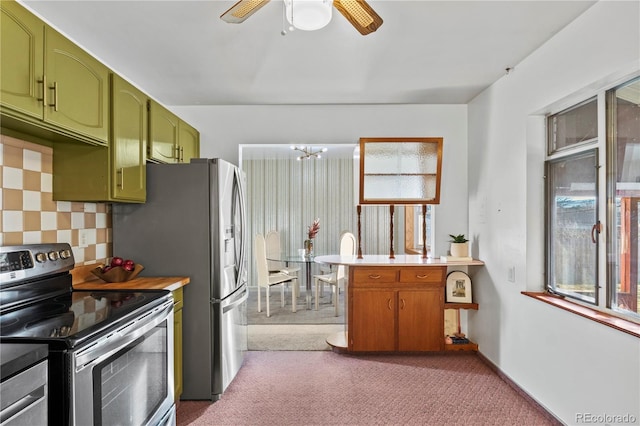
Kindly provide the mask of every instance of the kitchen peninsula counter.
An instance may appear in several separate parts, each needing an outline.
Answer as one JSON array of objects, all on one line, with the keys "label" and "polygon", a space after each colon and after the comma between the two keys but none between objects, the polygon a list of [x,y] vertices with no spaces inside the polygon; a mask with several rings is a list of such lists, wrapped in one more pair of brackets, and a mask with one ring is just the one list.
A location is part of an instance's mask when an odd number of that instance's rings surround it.
[{"label": "kitchen peninsula counter", "polygon": [[328,337],[326,342],[338,352],[360,353],[379,352],[430,352],[460,350],[477,350],[477,345],[471,342],[465,345],[445,344],[444,309],[477,309],[477,304],[445,303],[445,289],[448,273],[454,270],[471,266],[481,266],[485,263],[476,259],[459,261],[443,260],[439,258],[424,258],[420,255],[397,255],[391,260],[388,255],[366,255],[359,259],[355,256],[328,255],[315,257],[316,263],[347,266],[348,270],[345,292],[345,312],[346,324],[345,331]]},{"label": "kitchen peninsula counter", "polygon": [[439,258],[424,258],[420,255],[396,255],[394,259],[390,259],[388,255],[364,255],[361,260],[354,256],[327,255],[323,256],[318,256],[314,258],[316,263],[334,265],[357,266],[377,266],[382,267],[386,266],[407,267],[420,267],[467,266],[480,266],[485,265],[483,261],[474,259],[470,261],[444,261]]}]

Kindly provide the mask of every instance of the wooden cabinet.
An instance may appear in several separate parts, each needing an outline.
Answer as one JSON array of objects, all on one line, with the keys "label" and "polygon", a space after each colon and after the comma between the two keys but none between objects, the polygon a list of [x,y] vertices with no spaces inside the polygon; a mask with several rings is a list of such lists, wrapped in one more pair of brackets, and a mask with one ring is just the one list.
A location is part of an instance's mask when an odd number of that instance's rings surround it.
[{"label": "wooden cabinet", "polygon": [[112,161],[110,169],[111,180],[111,196],[115,200],[146,201],[146,152],[148,136],[148,115],[147,104],[148,98],[145,94],[117,75],[112,74],[111,122],[112,128],[110,148]]},{"label": "wooden cabinet", "polygon": [[35,17],[20,5],[12,1],[1,1],[2,51],[3,56],[1,88],[2,94],[1,109],[3,120],[3,126],[38,136],[48,136],[52,139],[73,139],[96,144],[108,144],[109,69],[79,47]]},{"label": "wooden cabinet", "polygon": [[62,141],[55,145],[53,161],[53,196],[54,200],[106,202],[114,201],[127,202],[144,202],[146,198],[146,149],[148,124],[147,113],[147,96],[128,82],[113,73],[111,79],[111,141],[108,147]]},{"label": "wooden cabinet", "polygon": [[183,335],[182,331],[183,291],[182,287],[172,292],[174,299],[174,391],[175,401],[179,400],[183,390],[183,377],[182,368],[183,364],[182,351]]},{"label": "wooden cabinet", "polygon": [[3,115],[8,114],[19,116],[26,118],[43,119],[43,106],[42,102],[43,90],[42,80],[44,72],[44,39],[45,23],[26,10],[20,5],[12,1],[1,1],[0,6],[0,47],[3,59],[0,63],[0,103]]},{"label": "wooden cabinet", "polygon": [[399,204],[403,205],[412,204],[439,204],[440,192],[443,138],[360,138],[359,196],[359,204]]},{"label": "wooden cabinet", "polygon": [[192,126],[180,119],[179,124],[179,136],[178,140],[179,148],[179,162],[189,163],[192,158],[199,158],[199,132]]},{"label": "wooden cabinet", "polygon": [[444,282],[446,267],[360,267],[350,266],[349,305],[347,330],[349,351],[359,352],[392,351],[444,351]]},{"label": "wooden cabinet", "polygon": [[151,100],[149,103],[149,114],[150,118],[149,135],[150,139],[149,143],[147,156],[149,160],[162,163],[176,163],[189,162],[191,158],[199,157],[199,134],[197,130],[155,101]]}]

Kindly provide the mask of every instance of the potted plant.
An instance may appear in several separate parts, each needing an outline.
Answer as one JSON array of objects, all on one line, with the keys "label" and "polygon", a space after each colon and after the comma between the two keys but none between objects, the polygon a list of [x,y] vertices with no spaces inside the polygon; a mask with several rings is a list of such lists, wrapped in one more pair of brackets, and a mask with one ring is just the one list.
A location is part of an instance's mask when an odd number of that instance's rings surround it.
[{"label": "potted plant", "polygon": [[451,256],[456,257],[467,257],[469,252],[468,247],[468,240],[464,234],[452,235],[454,234],[448,234],[451,238],[451,243],[450,250]]}]

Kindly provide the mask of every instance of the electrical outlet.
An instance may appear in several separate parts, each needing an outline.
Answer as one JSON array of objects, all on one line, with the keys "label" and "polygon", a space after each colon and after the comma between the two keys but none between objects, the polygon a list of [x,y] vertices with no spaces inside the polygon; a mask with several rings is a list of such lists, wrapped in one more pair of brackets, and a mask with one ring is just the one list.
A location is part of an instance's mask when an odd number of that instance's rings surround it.
[{"label": "electrical outlet", "polygon": [[88,247],[88,243],[87,241],[88,239],[87,230],[83,229],[80,229],[79,232],[79,247],[82,248]]},{"label": "electrical outlet", "polygon": [[515,266],[513,266],[508,268],[508,276],[507,278],[509,282],[515,283]]}]

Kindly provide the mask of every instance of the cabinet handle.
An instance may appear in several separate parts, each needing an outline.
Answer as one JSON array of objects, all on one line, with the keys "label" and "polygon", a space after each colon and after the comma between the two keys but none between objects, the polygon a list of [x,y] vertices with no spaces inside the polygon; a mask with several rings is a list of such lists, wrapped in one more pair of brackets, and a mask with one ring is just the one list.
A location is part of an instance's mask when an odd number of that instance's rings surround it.
[{"label": "cabinet handle", "polygon": [[423,279],[428,278],[429,274],[424,274],[426,275],[416,275],[416,278],[421,279]]},{"label": "cabinet handle", "polygon": [[392,300],[390,297],[388,300],[388,309],[391,310],[392,310]]},{"label": "cabinet handle", "polygon": [[46,76],[42,76],[44,77],[40,80],[37,80],[37,83],[42,86],[41,87],[42,93],[42,97],[37,98],[36,97],[37,101],[41,101],[45,105],[47,104],[46,99],[46,91],[47,93],[46,84]]},{"label": "cabinet handle", "polygon": [[116,173],[119,175],[119,181],[116,185],[122,189],[124,189],[124,179],[123,174],[124,176],[123,168],[119,168]]},{"label": "cabinet handle", "polygon": [[401,299],[401,309],[403,310],[405,307],[405,300],[403,299]]},{"label": "cabinet handle", "polygon": [[178,161],[183,162],[184,162],[184,147],[181,146],[179,149],[180,153],[180,160]]},{"label": "cabinet handle", "polygon": [[59,111],[58,110],[58,87],[57,82],[54,82],[52,86],[48,89],[53,90],[53,98],[54,100],[52,104],[49,104],[50,107],[53,107],[55,112]]},{"label": "cabinet handle", "polygon": [[378,279],[382,277],[379,275],[369,275],[369,278],[374,279]]}]

